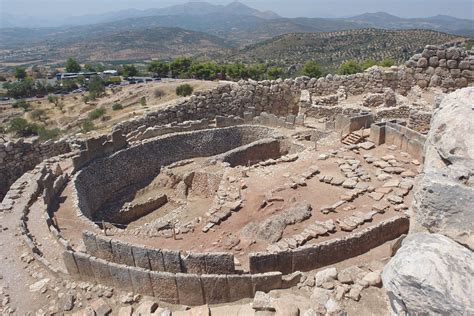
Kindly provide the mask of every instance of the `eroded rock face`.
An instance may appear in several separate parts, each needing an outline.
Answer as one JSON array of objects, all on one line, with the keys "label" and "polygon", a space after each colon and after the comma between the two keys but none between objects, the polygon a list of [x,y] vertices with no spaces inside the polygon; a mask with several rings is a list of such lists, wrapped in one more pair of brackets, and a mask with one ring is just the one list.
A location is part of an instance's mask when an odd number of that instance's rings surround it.
[{"label": "eroded rock face", "polygon": [[419,177],[414,189],[414,196],[412,220],[411,228],[413,232],[424,231],[443,234],[468,247],[472,250],[474,249],[474,125],[474,87],[459,90],[445,97],[433,116],[425,148],[425,163],[423,175]]},{"label": "eroded rock face", "polygon": [[403,242],[403,246],[385,267],[382,274],[383,283],[389,297],[392,308],[395,312],[403,311],[414,314],[470,315],[474,313],[474,269],[474,254],[469,250],[441,234],[417,233],[409,235]]}]

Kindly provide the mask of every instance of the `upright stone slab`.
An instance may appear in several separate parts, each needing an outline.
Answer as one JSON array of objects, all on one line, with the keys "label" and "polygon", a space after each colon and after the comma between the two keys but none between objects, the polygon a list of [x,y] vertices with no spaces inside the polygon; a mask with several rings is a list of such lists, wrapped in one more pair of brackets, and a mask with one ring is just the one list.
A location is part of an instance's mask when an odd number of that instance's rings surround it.
[{"label": "upright stone slab", "polygon": [[159,249],[148,249],[148,256],[151,270],[156,271],[166,271],[161,250]]},{"label": "upright stone slab", "polygon": [[135,265],[131,248],[131,245],[117,240],[112,240],[111,243],[114,258],[113,260],[115,263],[124,264],[128,266],[135,266]]},{"label": "upright stone slab", "polygon": [[83,243],[84,243],[86,250],[87,253],[91,255],[91,256],[98,257],[98,247],[96,241],[96,235],[91,232],[87,231],[83,231],[82,234]]},{"label": "upright stone slab", "polygon": [[178,287],[179,304],[185,305],[196,306],[205,304],[204,297],[201,282],[199,275],[177,273],[176,276],[177,287]]},{"label": "upright stone slab", "polygon": [[179,302],[178,294],[178,290],[175,277],[175,274],[164,272],[155,272],[153,271],[149,273],[151,282],[154,295],[159,300],[174,304],[178,304]]},{"label": "upright stone slab", "polygon": [[208,304],[214,304],[225,303],[229,301],[229,287],[228,287],[226,275],[202,275],[201,280],[204,296],[205,302]]},{"label": "upright stone slab", "polygon": [[97,250],[96,257],[103,259],[107,261],[113,261],[113,257],[114,259],[111,243],[112,239],[108,237],[97,235],[96,238]]},{"label": "upright stone slab", "polygon": [[249,255],[249,266],[250,272],[251,274],[262,273],[270,271],[276,271],[275,267],[277,254],[271,253],[252,253],[250,254]]},{"label": "upright stone slab", "polygon": [[176,273],[181,272],[182,272],[181,261],[180,253],[179,251],[171,250],[167,250],[163,249],[162,251],[163,261],[166,272]]},{"label": "upright stone slab", "polygon": [[313,270],[315,266],[314,262],[318,255],[318,246],[309,245],[307,246],[300,247],[291,251],[292,255],[292,262],[293,266],[292,271],[308,271]]},{"label": "upright stone slab", "polygon": [[251,275],[227,275],[227,281],[229,289],[229,302],[237,301],[244,298],[250,298],[254,296],[254,294]]},{"label": "upright stone slab", "polygon": [[132,247],[132,252],[135,264],[136,267],[145,268],[143,269],[151,270],[150,262],[149,260],[148,253],[148,249],[142,246],[138,246],[134,245]]},{"label": "upright stone slab", "polygon": [[133,291],[133,286],[130,275],[129,271],[129,267],[122,265],[114,263],[109,263],[108,265],[110,274],[113,281],[114,286],[124,291]]},{"label": "upright stone slab", "polygon": [[129,271],[130,275],[134,292],[134,293],[138,293],[147,296],[154,296],[154,294],[150,277],[149,272],[150,271],[140,268],[133,268],[133,267],[129,269]]},{"label": "upright stone slab", "polygon": [[63,260],[67,271],[70,276],[76,277],[80,275],[80,273],[76,264],[74,257],[73,252],[68,250],[63,252]]},{"label": "upright stone slab", "polygon": [[109,269],[108,262],[102,259],[94,258],[90,258],[91,269],[92,269],[96,281],[102,284],[109,286],[113,286],[114,284]]},{"label": "upright stone slab", "polygon": [[206,254],[198,253],[193,253],[191,252],[184,257],[182,261],[185,272],[191,274],[201,274],[206,273]]},{"label": "upright stone slab", "polygon": [[267,293],[272,290],[275,289],[280,289],[282,284],[282,273],[280,272],[267,272],[269,273],[261,274],[256,274],[252,275],[252,283],[254,291],[254,292],[261,291]]},{"label": "upright stone slab", "polygon": [[74,252],[74,258],[80,275],[82,279],[90,281],[96,280],[92,270],[90,263],[90,256],[87,254],[82,253],[78,252]]},{"label": "upright stone slab", "polygon": [[234,258],[233,254],[229,253],[222,252],[222,253],[218,252],[214,252],[206,254],[206,274],[231,274],[235,273],[235,267]]}]

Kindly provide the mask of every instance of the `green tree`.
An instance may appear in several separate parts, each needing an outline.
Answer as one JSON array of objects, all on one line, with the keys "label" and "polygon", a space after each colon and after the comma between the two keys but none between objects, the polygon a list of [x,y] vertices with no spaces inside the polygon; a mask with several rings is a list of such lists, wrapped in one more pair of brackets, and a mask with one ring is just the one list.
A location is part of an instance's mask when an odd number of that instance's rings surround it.
[{"label": "green tree", "polygon": [[181,84],[183,85],[179,85],[176,89],[176,94],[179,96],[188,96],[192,94],[193,90],[192,86],[188,84]]},{"label": "green tree", "polygon": [[92,77],[88,84],[88,88],[90,97],[94,99],[103,95],[105,91],[105,85],[103,79],[98,76],[93,76],[95,77]]},{"label": "green tree", "polygon": [[159,77],[164,77],[168,76],[169,70],[170,72],[170,67],[168,63],[161,61],[152,61],[147,67],[148,71]]},{"label": "green tree", "polygon": [[245,72],[244,73],[245,77],[242,77],[242,79],[246,79],[250,78],[254,80],[263,80],[265,76],[266,71],[266,67],[264,64],[258,63],[259,64],[254,64],[247,67],[247,71]]},{"label": "green tree", "polygon": [[363,71],[363,70],[362,66],[356,61],[354,60],[350,60],[345,62],[340,65],[337,71],[338,74],[343,75],[347,75],[359,73]]},{"label": "green tree", "polygon": [[8,128],[8,132],[16,134],[16,135],[21,137],[25,137],[38,134],[38,130],[39,126],[37,124],[31,123],[22,118],[15,118],[11,120]]},{"label": "green tree", "polygon": [[323,75],[323,71],[321,67],[317,62],[313,61],[307,61],[303,66],[301,70],[301,74],[312,78],[318,78],[322,76]]},{"label": "green tree", "polygon": [[216,79],[219,69],[216,63],[212,62],[200,62],[194,61],[189,68],[189,74],[194,78],[202,80],[212,80]]},{"label": "green tree", "polygon": [[272,67],[268,69],[267,73],[270,80],[275,80],[282,77],[283,73],[283,69],[280,67]]},{"label": "green tree", "polygon": [[124,65],[122,66],[122,70],[121,72],[124,77],[133,77],[138,75],[138,70],[135,65],[131,64],[129,65]]},{"label": "green tree", "polygon": [[170,63],[169,67],[173,78],[179,78],[186,77],[188,74],[189,69],[192,63],[192,59],[187,57],[178,57]]},{"label": "green tree", "polygon": [[76,73],[81,71],[81,67],[79,63],[74,59],[72,58],[68,58],[65,64],[66,72],[71,73]]},{"label": "green tree", "polygon": [[16,82],[11,82],[13,83],[8,82],[3,85],[3,88],[7,90],[7,95],[11,97],[18,98],[25,98],[34,96],[36,93],[36,89],[35,84],[33,80],[27,77],[23,80]]},{"label": "green tree", "polygon": [[22,80],[26,78],[27,77],[26,70],[24,68],[20,67],[16,67],[15,70],[15,76],[18,80]]}]

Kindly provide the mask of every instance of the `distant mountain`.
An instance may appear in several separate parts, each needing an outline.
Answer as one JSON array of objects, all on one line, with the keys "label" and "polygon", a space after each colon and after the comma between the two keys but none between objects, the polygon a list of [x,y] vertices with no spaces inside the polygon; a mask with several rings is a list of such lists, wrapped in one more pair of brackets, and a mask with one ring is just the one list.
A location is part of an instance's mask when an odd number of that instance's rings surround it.
[{"label": "distant mountain", "polygon": [[402,18],[383,12],[379,12],[375,13],[367,13],[352,17],[336,20],[360,24],[366,26],[387,29],[427,29],[467,36],[474,36],[474,20],[462,19],[444,15],[440,15],[426,18]]},{"label": "distant mountain", "polygon": [[0,22],[0,27],[4,28],[9,27],[33,28],[44,27],[75,26],[106,23],[131,18],[140,18],[154,16],[168,16],[191,17],[208,16],[213,15],[217,17],[221,15],[248,16],[256,17],[266,19],[280,18],[280,16],[271,11],[260,11],[245,5],[239,2],[233,2],[226,5],[216,5],[205,2],[190,2],[183,4],[175,5],[163,8],[155,8],[143,10],[131,9],[111,12],[100,14],[95,14],[63,18],[59,17],[52,19],[41,20],[12,15],[2,15],[2,22]]},{"label": "distant mountain", "polygon": [[379,60],[386,58],[391,58],[398,62],[404,61],[414,54],[421,51],[426,44],[443,44],[463,40],[461,37],[429,30],[397,30],[399,31],[376,29],[360,29],[336,32],[302,33],[286,34],[247,47],[232,55],[226,56],[223,60],[248,63],[261,62],[284,66],[300,66],[308,60],[314,60],[328,69],[333,70],[344,61],[355,59],[361,61],[369,58]]}]

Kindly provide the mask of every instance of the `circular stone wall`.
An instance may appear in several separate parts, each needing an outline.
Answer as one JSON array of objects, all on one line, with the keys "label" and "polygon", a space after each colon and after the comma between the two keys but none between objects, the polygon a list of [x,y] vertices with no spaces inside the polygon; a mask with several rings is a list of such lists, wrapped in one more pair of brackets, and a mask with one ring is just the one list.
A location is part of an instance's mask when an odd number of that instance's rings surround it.
[{"label": "circular stone wall", "polygon": [[151,140],[120,151],[101,159],[96,160],[78,172],[74,180],[75,195],[77,206],[83,214],[90,219],[94,218],[95,213],[99,211],[106,201],[118,196],[123,189],[132,186],[140,187],[158,175],[162,166],[168,165],[178,161],[199,157],[208,157],[224,153],[233,149],[262,139],[275,138],[281,138],[280,134],[273,129],[259,126],[247,126],[246,125],[219,129],[213,129],[177,134]]}]

